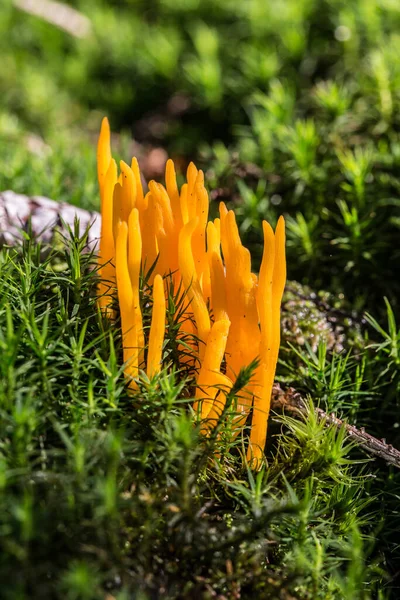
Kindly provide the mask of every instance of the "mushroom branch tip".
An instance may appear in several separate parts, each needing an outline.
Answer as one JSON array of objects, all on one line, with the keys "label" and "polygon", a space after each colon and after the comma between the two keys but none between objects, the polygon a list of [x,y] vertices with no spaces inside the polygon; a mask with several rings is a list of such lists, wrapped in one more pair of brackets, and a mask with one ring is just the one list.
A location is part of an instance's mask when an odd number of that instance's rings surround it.
[{"label": "mushroom branch tip", "polygon": [[[104,118],[101,125],[97,151],[98,177],[101,203],[102,223],[99,256],[100,284],[98,290],[99,309],[114,319],[111,303],[116,289],[121,319],[125,374],[130,388],[137,389],[141,370],[151,379],[161,373],[166,355],[171,355],[170,343],[175,330],[178,350],[177,364],[191,370],[196,384],[194,407],[202,422],[201,431],[208,436],[219,420],[240,371],[256,361],[255,372],[236,400],[235,434],[251,419],[247,458],[252,467],[258,467],[263,460],[272,390],[280,343],[280,307],[286,279],[285,230],[284,217],[279,217],[275,231],[267,221],[262,222],[264,245],[259,275],[252,273],[250,251],[243,246],[234,212],[221,203],[218,218],[209,221],[209,197],[205,185],[203,172],[191,162],[188,167],[186,181],[179,190],[174,162],[169,158],[165,170],[165,186],[154,181],[148,182],[148,191],[143,190],[142,179],[137,159],[132,157],[131,164],[120,161],[119,170],[111,152],[111,135],[108,119]],[[172,290],[181,290],[185,306],[178,316],[178,329],[170,326],[168,293]]]}]

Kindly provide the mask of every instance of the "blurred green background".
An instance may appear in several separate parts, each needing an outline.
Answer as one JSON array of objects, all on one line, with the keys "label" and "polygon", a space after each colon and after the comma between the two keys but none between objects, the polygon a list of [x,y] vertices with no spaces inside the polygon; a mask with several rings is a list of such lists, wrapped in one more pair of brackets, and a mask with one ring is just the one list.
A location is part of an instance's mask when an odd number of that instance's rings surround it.
[{"label": "blurred green background", "polygon": [[191,159],[206,170],[214,205],[221,199],[235,205],[245,240],[255,257],[255,269],[260,253],[260,220],[267,217],[273,224],[282,212],[287,218],[290,277],[337,292],[345,292],[357,309],[379,310],[386,294],[395,307],[400,288],[395,272],[399,257],[397,238],[400,232],[400,143],[399,134],[400,70],[400,3],[396,0],[108,0],[76,0],[57,4],[42,0],[3,0],[0,7],[0,187],[31,194],[39,193],[87,207],[98,207],[93,148],[102,115],[108,115],[115,135],[115,148],[120,155],[138,154],[147,177],[158,176],[168,153],[183,171]]}]

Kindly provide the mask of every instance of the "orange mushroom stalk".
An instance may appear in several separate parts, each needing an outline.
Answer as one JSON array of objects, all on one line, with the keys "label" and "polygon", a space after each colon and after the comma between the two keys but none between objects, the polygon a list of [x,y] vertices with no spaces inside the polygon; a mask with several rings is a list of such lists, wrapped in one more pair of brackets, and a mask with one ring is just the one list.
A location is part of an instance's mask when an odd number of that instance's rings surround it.
[{"label": "orange mushroom stalk", "polygon": [[[138,162],[134,157],[130,166],[121,160],[119,176],[111,152],[109,122],[104,118],[98,144],[98,173],[101,201],[102,223],[99,257],[101,280],[98,291],[100,309],[109,315],[113,292],[116,284],[121,316],[125,370],[131,388],[135,389],[142,369],[151,379],[162,370],[166,321],[165,278],[170,278],[176,286],[182,285],[186,295],[187,306],[181,325],[181,332],[193,331],[193,342],[186,345],[193,350],[193,362],[183,355],[180,363],[195,365],[195,358],[200,365],[195,374],[196,386],[194,407],[202,421],[201,430],[206,436],[219,420],[228,394],[239,371],[258,358],[258,368],[238,400],[236,416],[233,420],[237,432],[251,419],[248,459],[255,469],[259,466],[263,458],[271,396],[280,343],[280,306],[286,279],[285,226],[283,217],[279,218],[275,233],[267,221],[263,222],[264,248],[259,277],[252,273],[250,252],[242,245],[234,212],[220,204],[220,218],[208,222],[209,204],[203,172],[190,163],[187,172],[187,183],[178,188],[174,164],[168,159],[165,176],[166,187],[153,181],[148,183],[149,191],[144,194]],[[152,306],[151,326],[148,335],[143,326],[142,306]],[[153,303],[140,288],[141,275],[147,275],[153,298]]]},{"label": "orange mushroom stalk", "polygon": [[150,379],[160,372],[162,363],[162,353],[165,331],[165,326],[166,306],[163,282],[161,275],[156,275],[153,286],[153,306],[149,341],[147,367],[147,374]]}]

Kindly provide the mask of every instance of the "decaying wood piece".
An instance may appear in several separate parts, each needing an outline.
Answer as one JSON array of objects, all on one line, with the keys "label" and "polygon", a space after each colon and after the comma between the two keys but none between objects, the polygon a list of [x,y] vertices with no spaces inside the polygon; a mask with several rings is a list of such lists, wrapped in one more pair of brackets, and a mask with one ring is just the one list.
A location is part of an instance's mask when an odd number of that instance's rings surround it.
[{"label": "decaying wood piece", "polygon": [[[366,432],[364,428],[359,429],[352,425],[342,420],[333,414],[329,414],[319,408],[314,408],[319,419],[324,421],[327,426],[332,425],[338,428],[344,428],[348,437],[354,440],[367,453],[380,458],[399,469],[400,467],[400,451],[395,448],[385,440],[376,438]],[[273,390],[271,407],[275,410],[284,411],[303,417],[306,413],[306,403],[300,394],[292,388],[282,390],[279,384],[275,383]]]},{"label": "decaying wood piece", "polygon": [[31,197],[11,191],[0,192],[0,245],[14,245],[22,240],[22,230],[27,230],[30,222],[31,231],[40,242],[50,243],[57,229],[62,235],[67,233],[64,223],[73,229],[75,217],[79,219],[80,236],[84,233],[85,229],[90,225],[88,236],[88,246],[91,250],[96,248],[100,235],[101,218],[99,213],[85,210],[66,203],[60,203],[41,196],[35,196]]},{"label": "decaying wood piece", "polygon": [[53,0],[13,0],[14,6],[23,11],[40,18],[61,29],[73,36],[79,38],[85,38],[91,33],[92,27],[90,19],[75,9],[67,5],[66,3]]}]

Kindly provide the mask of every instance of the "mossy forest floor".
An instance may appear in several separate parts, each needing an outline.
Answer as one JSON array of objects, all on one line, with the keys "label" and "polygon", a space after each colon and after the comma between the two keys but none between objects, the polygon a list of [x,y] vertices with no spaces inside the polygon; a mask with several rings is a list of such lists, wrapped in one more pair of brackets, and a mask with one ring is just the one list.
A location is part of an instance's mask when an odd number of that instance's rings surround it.
[{"label": "mossy forest floor", "polygon": [[[400,9],[389,0],[178,1],[76,0],[67,4],[89,19],[90,27],[81,37],[27,12],[28,2],[5,0],[0,5],[0,190],[43,196],[98,211],[94,142],[102,115],[107,114],[115,131],[114,146],[121,159],[137,153],[147,177],[162,179],[161,168],[166,155],[172,156],[182,173],[191,159],[204,169],[214,214],[221,199],[236,211],[243,239],[259,269],[262,218],[274,224],[281,213],[287,220],[288,280],[282,315],[283,338],[276,378],[282,388],[292,387],[306,400],[306,416],[271,413],[264,469],[252,473],[244,459],[245,437],[229,438],[229,411],[215,436],[205,440],[199,433],[191,407],[193,381],[174,367],[174,318],[167,329],[167,366],[156,382],[145,381],[133,397],[124,383],[118,318],[113,325],[100,316],[96,303],[96,258],[84,250],[86,239],[75,232],[45,248],[26,234],[22,245],[0,250],[0,597],[7,599],[129,600],[176,599],[395,600],[400,597],[400,470],[368,455],[341,431],[318,420],[314,407],[333,413],[400,449],[400,280],[398,276],[400,217]],[[241,372],[235,385],[237,395],[251,373]]]}]

